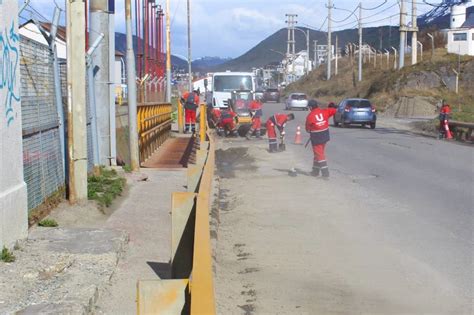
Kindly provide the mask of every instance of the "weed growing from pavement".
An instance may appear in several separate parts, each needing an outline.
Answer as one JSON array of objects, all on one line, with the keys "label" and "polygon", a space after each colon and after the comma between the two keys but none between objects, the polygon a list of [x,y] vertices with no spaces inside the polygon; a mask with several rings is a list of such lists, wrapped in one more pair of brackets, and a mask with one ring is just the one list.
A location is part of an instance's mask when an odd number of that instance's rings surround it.
[{"label": "weed growing from pavement", "polygon": [[15,257],[11,251],[10,251],[5,247],[3,247],[0,258],[0,260],[7,263],[14,262],[16,258]]},{"label": "weed growing from pavement", "polygon": [[58,223],[53,219],[43,219],[45,220],[41,220],[38,224],[39,226],[46,227],[57,227],[58,225]]},{"label": "weed growing from pavement", "polygon": [[126,173],[131,173],[132,171],[131,166],[126,164],[127,165],[123,165],[122,168]]},{"label": "weed growing from pavement", "polygon": [[102,206],[109,207],[114,199],[121,194],[125,186],[126,180],[118,175],[116,171],[100,167],[100,175],[93,175],[88,177],[88,200],[95,200]]}]

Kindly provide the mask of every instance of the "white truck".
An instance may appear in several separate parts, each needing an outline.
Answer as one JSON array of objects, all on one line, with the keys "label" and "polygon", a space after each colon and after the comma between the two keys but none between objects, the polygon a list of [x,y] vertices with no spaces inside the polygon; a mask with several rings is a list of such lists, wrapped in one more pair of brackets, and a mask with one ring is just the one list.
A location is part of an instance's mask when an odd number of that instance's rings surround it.
[{"label": "white truck", "polygon": [[219,107],[219,108],[228,106],[228,101],[231,97],[231,92],[238,90],[248,90],[255,91],[256,84],[255,81],[255,75],[251,72],[232,72],[229,71],[225,72],[217,72],[213,74],[212,79],[212,90],[210,94],[206,96],[207,103],[212,105],[214,107]]}]

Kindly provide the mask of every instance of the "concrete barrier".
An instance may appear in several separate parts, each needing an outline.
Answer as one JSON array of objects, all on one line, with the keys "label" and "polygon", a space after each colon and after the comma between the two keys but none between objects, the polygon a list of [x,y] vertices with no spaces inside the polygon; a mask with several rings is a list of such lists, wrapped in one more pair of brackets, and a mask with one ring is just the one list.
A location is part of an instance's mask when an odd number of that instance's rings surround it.
[{"label": "concrete barrier", "polygon": [[196,165],[188,165],[187,176],[187,192],[176,192],[172,194],[172,235],[171,258],[171,271],[173,280],[152,280],[138,281],[137,288],[137,314],[200,314],[211,315],[215,314],[215,305],[209,220],[211,192],[215,165],[215,151],[212,136],[208,135],[209,141],[202,141],[196,155]]}]

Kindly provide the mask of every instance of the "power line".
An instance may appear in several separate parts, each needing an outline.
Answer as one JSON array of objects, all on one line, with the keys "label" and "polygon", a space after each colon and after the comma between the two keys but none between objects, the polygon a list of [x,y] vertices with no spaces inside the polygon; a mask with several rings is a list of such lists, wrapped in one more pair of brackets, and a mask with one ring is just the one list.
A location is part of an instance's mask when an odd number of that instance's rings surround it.
[{"label": "power line", "polygon": [[372,8],[365,8],[361,7],[363,11],[364,10],[368,10],[366,11],[375,10],[386,4],[388,0],[383,0],[385,1],[381,4]]}]

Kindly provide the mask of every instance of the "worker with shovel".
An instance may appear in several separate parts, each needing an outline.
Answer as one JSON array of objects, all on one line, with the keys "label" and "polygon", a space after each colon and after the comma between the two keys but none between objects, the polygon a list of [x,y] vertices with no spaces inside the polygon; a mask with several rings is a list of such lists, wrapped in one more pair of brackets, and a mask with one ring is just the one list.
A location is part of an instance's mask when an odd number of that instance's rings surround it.
[{"label": "worker with shovel", "polygon": [[325,155],[325,146],[329,139],[329,118],[335,115],[336,111],[336,107],[333,102],[329,104],[327,109],[320,109],[317,101],[313,99],[307,103],[311,110],[306,119],[306,130],[310,135],[310,139],[313,149],[314,157],[312,171],[312,176],[319,176],[320,171],[323,179],[329,179],[329,172]]},{"label": "worker with shovel", "polygon": [[[266,123],[266,127],[268,132],[269,146],[269,152],[272,153],[285,150],[285,145],[284,141],[285,131],[284,129],[287,122],[292,120],[295,118],[293,113],[287,114],[283,114],[277,113],[269,118]],[[280,134],[280,143],[278,144],[276,131],[275,127],[277,128]]]}]

